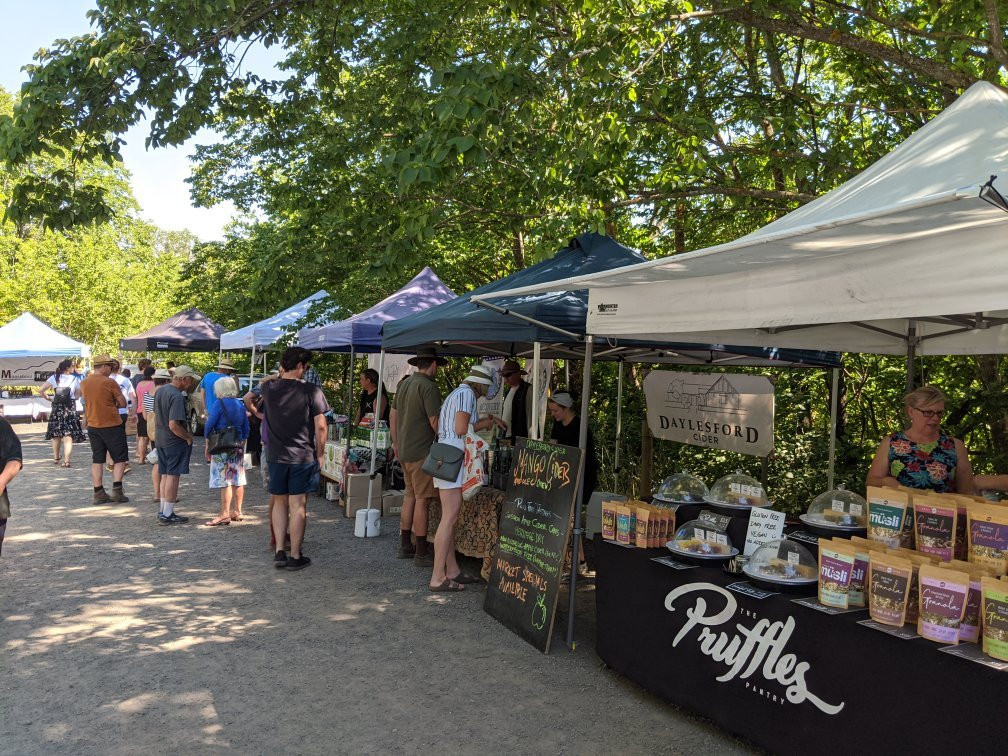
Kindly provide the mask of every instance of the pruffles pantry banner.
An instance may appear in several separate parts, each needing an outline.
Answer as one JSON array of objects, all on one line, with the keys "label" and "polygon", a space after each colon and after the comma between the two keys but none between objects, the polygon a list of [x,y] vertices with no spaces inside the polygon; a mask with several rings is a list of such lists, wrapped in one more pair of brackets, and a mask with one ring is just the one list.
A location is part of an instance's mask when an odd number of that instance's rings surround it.
[{"label": "pruffles pantry banner", "polygon": [[767,456],[774,448],[774,387],[766,377],[741,374],[712,374],[654,370],[644,380],[648,425],[653,435],[657,438],[758,456]]}]

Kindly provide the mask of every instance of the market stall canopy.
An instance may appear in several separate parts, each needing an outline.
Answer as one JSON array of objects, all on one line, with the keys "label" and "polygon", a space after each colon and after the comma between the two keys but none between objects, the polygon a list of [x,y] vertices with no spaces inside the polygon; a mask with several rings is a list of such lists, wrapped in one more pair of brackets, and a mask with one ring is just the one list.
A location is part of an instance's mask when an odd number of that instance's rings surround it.
[{"label": "market stall canopy", "polygon": [[47,325],[30,313],[24,312],[14,320],[0,328],[0,359],[34,357],[79,357],[84,358],[90,356],[90,347],[59,332]]},{"label": "market stall canopy", "polygon": [[291,332],[293,326],[305,316],[313,305],[328,298],[329,294],[323,289],[270,317],[236,330],[224,333],[220,336],[220,350],[229,351],[257,349],[274,345]]},{"label": "market stall canopy", "polygon": [[190,308],[174,315],[143,333],[121,339],[119,345],[121,350],[138,352],[153,351],[193,352],[218,352],[220,347],[220,336],[224,331],[224,327],[214,322],[197,308]]},{"label": "market stall canopy", "polygon": [[[410,317],[386,325],[382,333],[382,345],[386,350],[400,352],[414,351],[421,346],[436,346],[443,354],[485,356],[492,354],[530,356],[535,342],[541,343],[543,358],[582,358],[588,304],[585,292],[555,291],[502,300],[495,298],[491,300],[496,311],[477,305],[471,300],[505,290],[532,285],[547,289],[564,279],[638,265],[645,259],[641,254],[597,233],[585,233],[574,239],[553,257],[479,288],[469,294]],[[736,348],[719,344],[668,343],[646,343],[634,340],[600,341],[596,346],[596,359],[623,359],[628,361],[720,365],[800,365],[833,366],[840,364],[838,355],[815,351],[782,350],[753,347]]]},{"label": "market stall canopy", "polygon": [[1008,94],[988,82],[979,82],[891,153],[843,185],[752,234],[726,244],[589,276],[495,292],[494,297],[522,298],[552,290],[589,290],[588,332],[598,335],[784,347],[899,354],[915,350],[919,354],[1008,353],[1008,264],[1008,212],[985,184],[995,175],[1008,175]]},{"label": "market stall canopy", "polygon": [[300,331],[298,335],[299,346],[309,349],[327,351],[349,351],[352,345],[356,352],[378,352],[381,348],[381,334],[382,326],[451,300],[457,297],[429,267],[425,268],[400,289],[366,310],[344,320]]}]

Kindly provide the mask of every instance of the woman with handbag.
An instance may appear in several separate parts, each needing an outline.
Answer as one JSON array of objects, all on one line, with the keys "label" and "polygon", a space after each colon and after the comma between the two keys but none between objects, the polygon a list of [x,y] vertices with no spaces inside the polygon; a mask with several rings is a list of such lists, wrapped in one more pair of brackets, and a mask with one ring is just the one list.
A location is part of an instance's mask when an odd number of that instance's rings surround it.
[{"label": "woman with handbag", "polygon": [[74,443],[83,442],[86,438],[76,408],[76,400],[80,398],[80,380],[71,372],[73,364],[70,359],[65,359],[58,364],[56,372],[42,385],[38,395],[52,403],[45,438],[53,443],[53,464],[61,464],[60,455],[60,447],[62,442],[62,467],[69,468]]},{"label": "woman with handbag", "polygon": [[460,463],[454,477],[447,479],[438,473],[439,464],[430,464],[432,457],[456,459],[447,446],[462,451],[461,457],[464,462],[466,434],[471,430],[483,430],[497,425],[503,429],[507,427],[502,419],[489,416],[472,424],[478,398],[485,395],[492,382],[491,369],[475,364],[466,378],[443,402],[439,417],[438,441],[433,447],[424,468],[434,476],[434,487],[438,489],[442,514],[434,542],[434,565],[429,587],[431,592],[451,592],[464,590],[464,584],[479,582],[480,578],[463,572],[456,560],[454,530],[463,500],[462,491],[464,465]]},{"label": "woman with handbag", "polygon": [[219,400],[212,405],[205,425],[204,434],[206,440],[205,457],[210,464],[209,488],[220,489],[221,507],[219,516],[207,522],[208,526],[228,525],[233,521],[241,521],[243,517],[242,509],[246,479],[244,464],[245,442],[249,434],[249,422],[244,404],[237,398],[238,390],[233,378],[227,376],[217,380],[213,385],[214,396]]}]

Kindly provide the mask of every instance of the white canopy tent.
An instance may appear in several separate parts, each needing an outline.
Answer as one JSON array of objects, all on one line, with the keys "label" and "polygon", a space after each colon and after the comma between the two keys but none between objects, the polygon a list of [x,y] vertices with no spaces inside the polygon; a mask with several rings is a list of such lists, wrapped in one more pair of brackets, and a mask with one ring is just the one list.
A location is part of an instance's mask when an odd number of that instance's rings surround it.
[{"label": "white canopy tent", "polygon": [[[998,173],[1008,181],[1008,93],[981,81],[897,148],[850,181],[758,231],[730,243],[549,285],[550,290],[589,289],[588,332],[598,336],[630,336],[638,338],[892,354],[971,354],[1008,352],[1008,209],[981,199],[982,186]],[[544,286],[492,293],[491,297],[540,293]]]},{"label": "white canopy tent", "polygon": [[[1008,94],[988,82],[979,82],[891,153],[843,185],[750,235],[715,247],[576,278],[473,296],[475,301],[559,291],[589,290],[589,301],[581,415],[587,416],[591,379],[592,339],[614,337],[895,354],[906,354],[910,366],[915,354],[984,354],[1008,352],[1008,203],[993,187],[995,175],[1008,173]],[[575,550],[581,532],[580,503],[575,512]],[[570,616],[577,573],[572,568]],[[573,642],[573,623],[568,621],[568,644]],[[586,427],[583,423],[580,445],[585,446]]]},{"label": "white canopy tent", "polygon": [[53,329],[30,313],[24,312],[19,317],[0,328],[0,385],[13,385],[22,386],[42,383],[53,373],[61,360],[67,358],[89,358],[91,353],[90,347]]}]

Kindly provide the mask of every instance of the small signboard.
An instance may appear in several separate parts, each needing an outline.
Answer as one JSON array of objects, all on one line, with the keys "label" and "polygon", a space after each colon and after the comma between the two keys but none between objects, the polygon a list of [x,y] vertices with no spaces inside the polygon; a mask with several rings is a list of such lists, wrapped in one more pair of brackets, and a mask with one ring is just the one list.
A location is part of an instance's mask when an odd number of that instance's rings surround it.
[{"label": "small signboard", "polygon": [[743,553],[744,556],[751,556],[760,546],[783,538],[783,534],[786,517],[784,513],[760,507],[755,507],[751,509]]},{"label": "small signboard", "polygon": [[576,495],[580,484],[582,451],[578,448],[519,438],[515,446],[509,482],[502,507],[498,539],[484,604],[485,611],[544,653],[548,653]]}]

